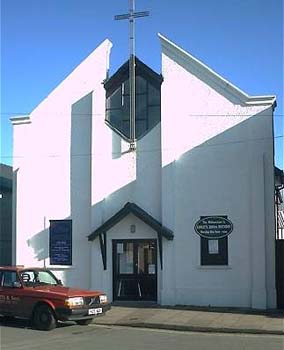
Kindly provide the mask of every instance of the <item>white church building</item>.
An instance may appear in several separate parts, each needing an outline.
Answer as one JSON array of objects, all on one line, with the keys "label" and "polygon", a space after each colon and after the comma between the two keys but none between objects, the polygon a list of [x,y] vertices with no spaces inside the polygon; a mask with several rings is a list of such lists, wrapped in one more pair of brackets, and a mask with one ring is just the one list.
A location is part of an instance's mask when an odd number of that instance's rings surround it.
[{"label": "white church building", "polygon": [[111,42],[106,39],[58,86],[29,115],[13,117],[14,143],[14,194],[13,263],[29,266],[47,266],[67,285],[105,291],[111,301],[151,301],[163,305],[204,305],[261,308],[276,308],[275,262],[274,174],[273,111],[276,105],[275,96],[250,96],[223,78],[207,66],[163,36],[159,35],[162,54],[161,75],[136,58],[136,147],[129,148],[129,78],[128,61],[112,75],[108,77]]}]

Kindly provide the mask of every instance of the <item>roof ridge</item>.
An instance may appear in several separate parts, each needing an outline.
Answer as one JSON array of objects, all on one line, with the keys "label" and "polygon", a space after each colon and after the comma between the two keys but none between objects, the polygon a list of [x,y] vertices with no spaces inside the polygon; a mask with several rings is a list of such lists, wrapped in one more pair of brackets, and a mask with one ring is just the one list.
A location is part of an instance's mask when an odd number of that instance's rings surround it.
[{"label": "roof ridge", "polygon": [[276,106],[276,95],[263,95],[255,96],[249,95],[245,92],[223,77],[211,68],[195,57],[168,39],[160,33],[158,33],[161,43],[162,47],[162,51],[168,56],[176,60],[179,60],[178,64],[185,61],[195,70],[195,75],[200,77],[202,75],[208,80],[212,81],[217,86],[222,90],[230,91],[230,94],[239,100],[246,105],[269,105],[275,108]]}]

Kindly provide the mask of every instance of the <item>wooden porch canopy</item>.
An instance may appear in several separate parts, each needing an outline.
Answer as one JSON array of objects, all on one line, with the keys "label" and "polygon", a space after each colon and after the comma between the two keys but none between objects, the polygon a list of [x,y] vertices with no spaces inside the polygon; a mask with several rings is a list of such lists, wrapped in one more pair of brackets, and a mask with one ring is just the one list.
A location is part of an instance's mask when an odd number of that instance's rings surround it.
[{"label": "wooden porch canopy", "polygon": [[106,232],[114,226],[129,214],[131,213],[141,220],[157,232],[160,259],[161,269],[163,269],[162,239],[163,237],[169,240],[173,240],[174,236],[173,232],[169,229],[165,227],[158,221],[145,211],[134,203],[127,202],[125,206],[121,209],[93,232],[88,236],[88,240],[92,241],[99,237],[104,270],[108,269],[107,268],[106,253]]}]

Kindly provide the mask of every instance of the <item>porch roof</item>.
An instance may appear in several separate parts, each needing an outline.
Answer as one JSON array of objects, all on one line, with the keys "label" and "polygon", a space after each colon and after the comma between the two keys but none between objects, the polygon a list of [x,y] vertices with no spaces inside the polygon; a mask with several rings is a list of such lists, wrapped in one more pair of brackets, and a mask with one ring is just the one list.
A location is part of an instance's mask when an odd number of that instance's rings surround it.
[{"label": "porch roof", "polygon": [[160,235],[165,238],[169,240],[173,240],[174,236],[173,232],[169,229],[164,226],[143,209],[134,203],[127,202],[125,206],[112,216],[93,232],[88,236],[88,240],[91,241],[95,240],[102,233],[106,232],[114,226],[129,214],[131,213],[137,217],[156,231],[158,235]]}]

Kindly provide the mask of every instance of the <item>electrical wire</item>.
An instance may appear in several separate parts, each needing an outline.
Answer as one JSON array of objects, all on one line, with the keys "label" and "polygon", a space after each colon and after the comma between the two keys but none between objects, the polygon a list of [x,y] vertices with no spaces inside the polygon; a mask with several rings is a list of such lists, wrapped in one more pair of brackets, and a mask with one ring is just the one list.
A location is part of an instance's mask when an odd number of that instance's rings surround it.
[{"label": "electrical wire", "polygon": [[[255,114],[186,114],[186,116],[201,117],[242,117],[265,116],[270,117],[270,116],[283,118],[284,114],[264,114],[260,111]],[[60,113],[54,113],[50,114],[48,113],[44,113],[44,116],[47,117],[70,116],[79,117],[101,116],[104,116],[104,114],[100,113],[62,113],[58,112]],[[7,117],[11,118],[19,116],[18,117],[30,116],[31,113],[21,112],[0,112],[0,117]]]},{"label": "electrical wire", "polygon": [[[21,156],[14,155],[10,156],[5,155],[1,155],[0,158],[5,159],[31,158],[61,158],[66,157],[70,158],[75,157],[98,157],[106,153],[100,152],[95,153],[67,154],[58,154],[54,153],[50,154],[46,154]],[[209,144],[210,140],[204,141],[202,144],[194,146],[193,148],[183,152],[185,153],[194,149],[199,148],[211,147],[222,146],[227,146],[233,144],[239,144],[251,142],[262,141],[266,141],[274,139],[279,139],[284,137],[284,135],[278,135],[273,138],[269,137],[265,138],[255,138],[251,139],[243,140],[232,141]],[[158,148],[154,149],[142,150],[136,149],[136,152],[138,155],[142,153],[161,152],[172,152],[180,148]],[[112,156],[119,156],[124,152],[112,152]],[[218,135],[214,136],[217,137]]]}]

